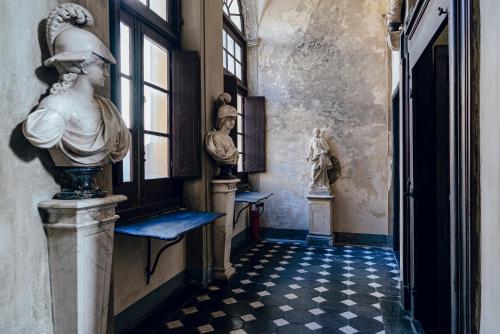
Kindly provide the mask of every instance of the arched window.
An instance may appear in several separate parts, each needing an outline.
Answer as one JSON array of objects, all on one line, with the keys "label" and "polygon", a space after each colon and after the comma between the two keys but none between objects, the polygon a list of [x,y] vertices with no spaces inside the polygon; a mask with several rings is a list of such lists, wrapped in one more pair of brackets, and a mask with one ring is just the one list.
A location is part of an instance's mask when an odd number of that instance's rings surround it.
[{"label": "arched window", "polygon": [[246,68],[246,40],[244,34],[244,22],[241,9],[241,5],[239,0],[224,0],[223,3],[223,51],[224,81],[225,91],[232,95],[232,105],[237,108],[238,112],[237,124],[231,135],[237,146],[240,153],[240,157],[237,169],[239,172],[243,172],[244,161],[245,157],[244,146],[244,100],[247,95]]},{"label": "arched window", "polygon": [[243,32],[243,23],[240,5],[239,0],[224,0],[223,5],[223,9],[224,13],[238,29],[242,32]]}]

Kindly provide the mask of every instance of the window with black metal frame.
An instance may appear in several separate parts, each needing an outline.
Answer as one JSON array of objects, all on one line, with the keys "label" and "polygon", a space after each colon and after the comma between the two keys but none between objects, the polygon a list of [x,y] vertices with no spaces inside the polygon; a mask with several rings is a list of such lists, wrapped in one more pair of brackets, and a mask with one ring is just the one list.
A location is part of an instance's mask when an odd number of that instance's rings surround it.
[{"label": "window with black metal frame", "polygon": [[112,0],[111,5],[110,25],[111,29],[111,45],[118,62],[112,72],[112,98],[119,108],[132,136],[132,148],[127,158],[113,167],[113,184],[114,192],[126,195],[129,199],[118,207],[118,211],[124,220],[159,213],[181,207],[182,180],[174,178],[172,174],[172,157],[173,153],[172,136],[172,60],[174,51],[180,49],[179,0],[158,1],[154,0]]}]

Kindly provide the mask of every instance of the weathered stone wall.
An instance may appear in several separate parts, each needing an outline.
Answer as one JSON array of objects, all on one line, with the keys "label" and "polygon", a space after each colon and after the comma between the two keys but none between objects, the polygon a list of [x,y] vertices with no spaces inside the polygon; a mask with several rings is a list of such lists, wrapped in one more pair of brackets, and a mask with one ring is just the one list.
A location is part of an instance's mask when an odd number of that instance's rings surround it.
[{"label": "weathered stone wall", "polygon": [[45,84],[36,75],[34,71],[41,66],[41,55],[37,33],[41,21],[45,19],[49,11],[57,5],[57,1],[40,1],[30,4],[26,1],[13,2],[7,1],[0,3],[0,64],[2,71],[0,78],[1,120],[0,125],[0,179],[2,183],[2,194],[0,204],[0,301],[0,333],[52,333],[52,327],[48,262],[46,239],[36,203],[50,198],[58,188],[51,175],[55,172],[50,166],[50,158],[44,151],[33,149],[23,137],[18,125],[38,103],[39,98],[46,90]]},{"label": "weathered stone wall", "polygon": [[263,219],[266,227],[286,229],[308,229],[306,192],[309,181],[310,164],[306,161],[308,142],[313,128],[319,127],[324,129],[335,154],[341,162],[343,175],[334,186],[336,197],[334,208],[335,230],[345,232],[383,234],[387,233],[389,165],[388,150],[388,123],[387,118],[390,83],[383,14],[387,9],[385,0],[273,0],[266,5],[258,31],[261,39],[258,49],[258,87],[251,93],[267,96],[267,172],[251,179],[261,191],[273,192],[274,196],[269,200]]}]

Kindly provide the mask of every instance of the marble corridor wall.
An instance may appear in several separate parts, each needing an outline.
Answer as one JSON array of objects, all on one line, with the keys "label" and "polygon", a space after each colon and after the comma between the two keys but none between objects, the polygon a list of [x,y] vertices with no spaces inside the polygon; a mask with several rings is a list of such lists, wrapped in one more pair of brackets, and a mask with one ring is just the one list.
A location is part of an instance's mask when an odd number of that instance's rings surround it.
[{"label": "marble corridor wall", "polygon": [[[255,79],[249,84],[253,95],[264,95],[267,100],[266,142],[267,146],[267,172],[251,178],[258,190],[275,193],[266,206],[264,225],[271,228],[308,230],[306,194],[309,174],[309,165],[305,160],[308,142],[313,128],[320,127],[324,129],[335,154],[342,164],[342,176],[335,186],[334,223],[336,232],[387,234],[389,177],[390,173],[388,108],[389,84],[389,54],[386,47],[384,22],[383,15],[387,9],[385,0],[272,0],[258,3],[261,12],[252,20],[257,22],[257,33],[260,39],[257,52],[254,48],[249,49],[249,77]],[[247,7],[252,8],[251,1],[246,1]]]}]

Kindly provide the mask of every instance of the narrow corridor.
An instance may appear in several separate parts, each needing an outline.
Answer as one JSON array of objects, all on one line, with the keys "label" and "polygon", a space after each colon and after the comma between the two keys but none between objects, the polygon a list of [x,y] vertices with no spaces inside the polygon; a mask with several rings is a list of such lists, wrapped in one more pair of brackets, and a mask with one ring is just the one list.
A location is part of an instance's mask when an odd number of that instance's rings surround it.
[{"label": "narrow corridor", "polygon": [[[262,241],[247,249],[234,264],[238,272],[226,283],[214,283],[202,289],[179,309],[169,316],[153,333],[260,333],[412,333],[409,323],[397,310],[397,303],[399,296],[399,270],[392,251],[383,248],[356,246],[338,246],[327,248],[312,247],[302,243],[293,243]],[[387,317],[382,311],[387,303]]]}]

